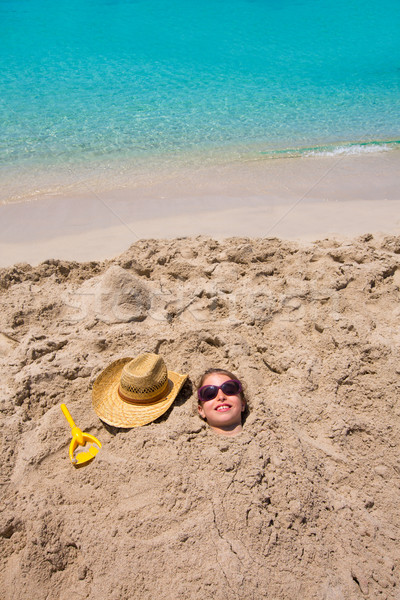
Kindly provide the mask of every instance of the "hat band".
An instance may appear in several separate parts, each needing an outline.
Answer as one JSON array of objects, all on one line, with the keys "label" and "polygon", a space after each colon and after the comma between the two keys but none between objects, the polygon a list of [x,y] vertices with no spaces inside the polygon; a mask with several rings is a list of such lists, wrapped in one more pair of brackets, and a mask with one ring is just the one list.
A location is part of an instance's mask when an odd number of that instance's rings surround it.
[{"label": "hat band", "polygon": [[121,398],[125,401],[132,404],[150,404],[158,402],[162,398],[167,396],[169,392],[168,388],[169,386],[169,382],[168,377],[161,389],[157,394],[153,395],[149,398],[139,398],[137,397],[133,398],[125,395],[121,390],[121,386],[118,387],[118,393]]}]

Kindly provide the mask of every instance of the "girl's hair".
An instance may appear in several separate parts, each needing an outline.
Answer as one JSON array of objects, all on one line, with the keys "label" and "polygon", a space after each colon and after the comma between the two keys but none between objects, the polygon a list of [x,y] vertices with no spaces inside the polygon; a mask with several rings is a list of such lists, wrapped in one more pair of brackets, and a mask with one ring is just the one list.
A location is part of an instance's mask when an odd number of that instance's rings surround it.
[{"label": "girl's hair", "polygon": [[228,379],[238,380],[238,377],[231,372],[224,369],[216,368],[211,368],[207,370],[206,370],[202,376],[197,387],[197,391],[202,386],[206,377],[214,373],[221,374],[226,376],[230,378]]},{"label": "girl's hair", "polygon": [[[211,368],[206,370],[201,377],[197,386],[198,391],[202,386],[206,378],[210,375],[215,373],[224,375],[231,379],[236,380],[240,380],[237,376],[231,372],[227,370],[218,368]],[[249,413],[249,405],[245,393],[245,386],[241,380],[242,387],[242,391],[240,393],[240,397],[245,404],[245,410],[243,414],[243,422],[245,421]]]}]

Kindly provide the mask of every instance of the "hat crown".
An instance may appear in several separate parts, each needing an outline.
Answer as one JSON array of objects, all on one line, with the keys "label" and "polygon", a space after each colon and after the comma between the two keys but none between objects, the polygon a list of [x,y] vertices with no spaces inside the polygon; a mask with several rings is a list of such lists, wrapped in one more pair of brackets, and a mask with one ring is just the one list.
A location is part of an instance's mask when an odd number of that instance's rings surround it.
[{"label": "hat crown", "polygon": [[121,375],[119,390],[122,397],[127,400],[138,401],[154,401],[160,398],[168,390],[168,375],[167,368],[164,361],[160,356],[150,353],[146,353],[138,356],[126,364],[123,368]]}]

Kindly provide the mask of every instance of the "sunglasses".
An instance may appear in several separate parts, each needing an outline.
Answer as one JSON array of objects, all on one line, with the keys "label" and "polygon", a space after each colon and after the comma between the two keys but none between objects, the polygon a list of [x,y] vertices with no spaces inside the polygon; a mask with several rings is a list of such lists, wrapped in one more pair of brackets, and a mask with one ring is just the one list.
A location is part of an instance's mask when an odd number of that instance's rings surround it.
[{"label": "sunglasses", "polygon": [[242,391],[242,386],[240,380],[228,380],[220,386],[214,385],[207,385],[203,386],[198,389],[198,399],[203,402],[211,400],[217,397],[219,389],[227,396],[239,395]]}]

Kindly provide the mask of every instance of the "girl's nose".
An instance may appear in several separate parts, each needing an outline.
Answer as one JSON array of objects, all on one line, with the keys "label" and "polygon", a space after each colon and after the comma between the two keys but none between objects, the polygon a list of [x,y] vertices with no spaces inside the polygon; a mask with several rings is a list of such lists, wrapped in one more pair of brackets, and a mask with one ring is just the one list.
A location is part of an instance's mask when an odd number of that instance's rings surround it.
[{"label": "girl's nose", "polygon": [[225,396],[221,388],[219,388],[217,396],[217,400],[221,400],[225,399]]}]

